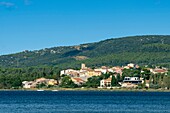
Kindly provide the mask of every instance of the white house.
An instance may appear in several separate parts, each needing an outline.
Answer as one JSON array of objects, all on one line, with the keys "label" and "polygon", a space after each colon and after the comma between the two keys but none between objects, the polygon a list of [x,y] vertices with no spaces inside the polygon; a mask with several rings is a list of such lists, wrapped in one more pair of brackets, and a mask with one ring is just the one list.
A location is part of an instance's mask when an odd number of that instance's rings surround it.
[{"label": "white house", "polygon": [[131,63],[127,65],[128,67],[133,68],[135,67],[135,64]]},{"label": "white house", "polygon": [[123,81],[125,83],[130,83],[137,84],[142,83],[142,80],[139,79],[139,77],[125,77]]},{"label": "white house", "polygon": [[111,87],[111,82],[112,78],[110,77],[111,78],[101,80],[100,83],[100,88],[106,88]]},{"label": "white house", "polygon": [[22,84],[23,84],[23,88],[29,89],[30,88],[35,88],[36,86],[36,84],[32,81],[23,81]]},{"label": "white house", "polygon": [[138,86],[138,84],[142,83],[142,80],[139,79],[139,77],[125,77],[122,83],[121,82],[121,87],[128,88],[134,88]]}]

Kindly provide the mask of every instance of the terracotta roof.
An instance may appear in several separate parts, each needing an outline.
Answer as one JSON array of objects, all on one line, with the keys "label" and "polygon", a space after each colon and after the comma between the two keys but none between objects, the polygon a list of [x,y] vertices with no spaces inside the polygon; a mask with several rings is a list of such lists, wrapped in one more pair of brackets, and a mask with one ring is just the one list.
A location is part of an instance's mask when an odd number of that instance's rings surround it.
[{"label": "terracotta roof", "polygon": [[78,82],[86,82],[80,78],[71,78],[77,81]]},{"label": "terracotta roof", "polygon": [[154,71],[159,73],[168,72],[166,70],[162,69],[156,69]]}]

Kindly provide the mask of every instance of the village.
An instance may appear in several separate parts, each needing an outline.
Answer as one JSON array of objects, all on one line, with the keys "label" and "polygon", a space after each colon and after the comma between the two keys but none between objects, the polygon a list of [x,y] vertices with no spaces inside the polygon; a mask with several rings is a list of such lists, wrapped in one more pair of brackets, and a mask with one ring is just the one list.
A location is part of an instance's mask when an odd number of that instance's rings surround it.
[{"label": "village", "polygon": [[[148,79],[147,75],[146,71],[153,75],[160,74],[167,75],[168,73],[168,69],[166,68],[155,67],[154,69],[152,68],[147,68],[146,66],[145,70],[140,68],[140,66],[132,63],[130,63],[125,66],[119,67],[121,66],[109,67],[103,66],[99,68],[95,68],[93,69],[88,67],[84,64],[81,64],[81,66],[80,70],[71,69],[61,70],[60,75],[61,79],[60,80],[41,78],[39,78],[33,81],[24,81],[22,82],[23,86],[23,88],[27,89],[36,88],[40,88],[44,86],[49,87],[57,86],[58,87],[73,88],[68,85],[71,85],[70,82],[75,84],[77,88],[78,87],[79,87],[83,88],[88,86],[84,84],[96,82],[96,80],[90,79],[96,77],[100,78],[99,83],[100,84],[96,84],[95,87],[91,86],[93,85],[89,86],[89,87],[98,88],[105,88],[109,89],[116,88],[136,88],[142,85],[143,86],[146,88],[150,88],[150,84],[155,81],[153,77],[152,79],[150,74]],[[125,72],[126,70],[131,71],[138,70],[138,74],[133,74],[135,73],[129,75]],[[68,81],[64,80],[64,76],[68,78]],[[66,82],[68,82],[69,80],[69,83]],[[163,80],[162,83],[163,85]]]}]

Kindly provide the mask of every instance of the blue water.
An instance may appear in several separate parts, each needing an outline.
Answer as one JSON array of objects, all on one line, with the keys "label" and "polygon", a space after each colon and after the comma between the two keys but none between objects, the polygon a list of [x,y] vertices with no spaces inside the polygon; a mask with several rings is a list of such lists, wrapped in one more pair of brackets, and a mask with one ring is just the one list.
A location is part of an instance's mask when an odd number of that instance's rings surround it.
[{"label": "blue water", "polygon": [[170,93],[168,92],[122,92],[90,91],[63,91],[53,92],[47,91],[43,92],[31,91],[1,91],[0,94],[0,113],[170,113]]}]

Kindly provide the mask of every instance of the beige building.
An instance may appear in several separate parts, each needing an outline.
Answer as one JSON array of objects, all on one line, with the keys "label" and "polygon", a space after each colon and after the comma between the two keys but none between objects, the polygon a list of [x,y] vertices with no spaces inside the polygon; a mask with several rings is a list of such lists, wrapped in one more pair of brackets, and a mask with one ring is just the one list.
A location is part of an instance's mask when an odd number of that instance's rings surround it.
[{"label": "beige building", "polygon": [[100,83],[100,88],[104,88],[111,87],[111,82],[112,78],[110,77],[111,78],[101,80]]},{"label": "beige building", "polygon": [[150,73],[151,72],[154,74],[159,74],[157,73],[163,74],[167,74],[168,72],[168,70],[167,69],[163,69],[157,68],[155,69],[150,69]]},{"label": "beige building", "polygon": [[79,86],[85,83],[85,81],[83,79],[79,78],[71,78],[72,81]]},{"label": "beige building", "polygon": [[23,86],[23,88],[29,89],[30,88],[35,88],[38,86],[36,85],[45,84],[46,86],[50,85],[55,86],[53,85],[58,85],[58,81],[54,79],[53,79],[39,78],[33,81],[24,81],[22,82]]}]

